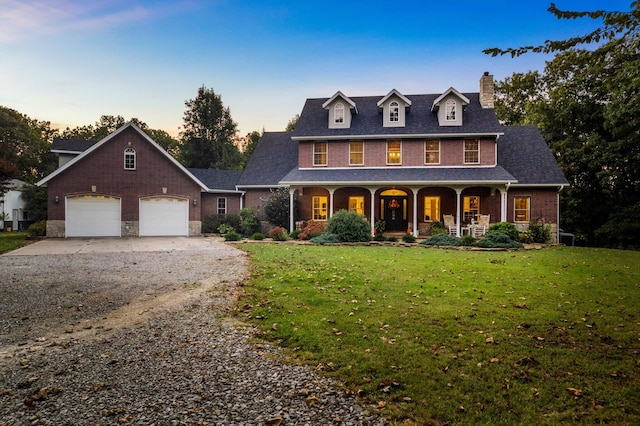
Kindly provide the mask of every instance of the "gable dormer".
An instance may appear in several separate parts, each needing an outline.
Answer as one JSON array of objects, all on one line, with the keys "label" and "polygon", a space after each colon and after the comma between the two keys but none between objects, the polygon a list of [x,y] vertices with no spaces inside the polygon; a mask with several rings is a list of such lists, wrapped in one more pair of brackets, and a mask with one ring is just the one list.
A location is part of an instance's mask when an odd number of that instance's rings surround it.
[{"label": "gable dormer", "polygon": [[440,126],[462,126],[463,122],[463,112],[465,107],[469,104],[470,100],[454,88],[451,87],[435,100],[432,105],[431,110],[433,112],[437,112],[438,120]]},{"label": "gable dormer", "polygon": [[411,100],[403,95],[395,89],[392,89],[387,95],[377,102],[377,107],[382,111],[383,121],[383,127],[405,127],[406,118],[406,113],[411,105]]},{"label": "gable dormer", "polygon": [[323,103],[322,107],[328,111],[328,128],[333,129],[350,128],[352,116],[358,113],[356,103],[339,91]]}]

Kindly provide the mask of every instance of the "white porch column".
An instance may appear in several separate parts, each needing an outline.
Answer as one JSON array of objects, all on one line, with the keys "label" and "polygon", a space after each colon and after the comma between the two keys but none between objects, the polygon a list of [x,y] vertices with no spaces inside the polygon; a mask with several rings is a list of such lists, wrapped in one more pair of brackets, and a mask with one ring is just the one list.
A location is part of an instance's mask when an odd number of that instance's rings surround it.
[{"label": "white porch column", "polygon": [[418,237],[418,213],[417,204],[418,189],[416,189],[412,188],[413,196],[413,222],[412,233],[414,237]]},{"label": "white porch column", "polygon": [[370,203],[370,215],[371,231],[371,235],[374,236],[375,222],[375,195],[376,189],[369,188],[371,194]]},{"label": "white porch column", "polygon": [[507,220],[507,190],[505,189],[500,189],[501,199],[501,222],[506,222]]},{"label": "white porch column", "polygon": [[295,189],[292,187],[289,188],[290,200],[289,198],[290,206],[289,212],[290,216],[290,227],[289,232],[293,232],[295,230],[294,217],[294,195]]},{"label": "white porch column", "polygon": [[328,188],[329,194],[329,218],[331,218],[333,214],[333,205],[335,188]]},{"label": "white porch column", "polygon": [[459,237],[461,236],[461,195],[462,189],[457,188],[455,189],[456,193],[456,236]]}]

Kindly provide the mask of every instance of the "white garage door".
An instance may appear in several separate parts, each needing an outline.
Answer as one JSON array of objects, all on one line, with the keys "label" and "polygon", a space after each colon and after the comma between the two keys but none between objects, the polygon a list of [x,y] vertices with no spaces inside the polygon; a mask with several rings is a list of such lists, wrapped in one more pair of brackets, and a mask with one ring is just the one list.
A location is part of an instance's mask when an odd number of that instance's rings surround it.
[{"label": "white garage door", "polygon": [[188,236],[189,222],[188,218],[189,210],[188,200],[179,198],[169,197],[149,197],[140,199],[139,207],[139,232],[140,236]]},{"label": "white garage door", "polygon": [[87,195],[83,196],[75,196],[66,198],[65,232],[67,237],[103,237],[108,236],[119,237],[121,234],[121,207],[120,198],[98,195]]}]

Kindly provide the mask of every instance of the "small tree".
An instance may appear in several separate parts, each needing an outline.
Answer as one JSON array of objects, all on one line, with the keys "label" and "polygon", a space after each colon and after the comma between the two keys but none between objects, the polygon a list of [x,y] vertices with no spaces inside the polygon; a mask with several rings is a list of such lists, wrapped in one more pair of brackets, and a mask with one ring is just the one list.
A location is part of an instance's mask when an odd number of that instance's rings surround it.
[{"label": "small tree", "polygon": [[272,189],[268,198],[261,200],[265,203],[264,208],[267,218],[270,224],[281,227],[286,228],[289,226],[290,214],[290,198],[289,189],[285,187],[281,187],[276,189]]},{"label": "small tree", "polygon": [[253,234],[259,231],[260,227],[260,223],[257,216],[258,207],[254,206],[240,209],[240,227],[243,234],[248,236]]},{"label": "small tree", "polygon": [[327,224],[326,232],[330,234],[335,234],[339,236],[342,242],[363,242],[370,241],[371,237],[370,232],[370,225],[365,216],[357,214],[353,212],[345,210],[339,210],[332,215]]}]

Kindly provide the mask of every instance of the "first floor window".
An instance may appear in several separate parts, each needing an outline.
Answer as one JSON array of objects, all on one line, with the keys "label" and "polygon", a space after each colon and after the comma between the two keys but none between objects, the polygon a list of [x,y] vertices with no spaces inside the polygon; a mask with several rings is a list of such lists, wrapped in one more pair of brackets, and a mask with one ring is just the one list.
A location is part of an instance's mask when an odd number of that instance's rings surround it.
[{"label": "first floor window", "polygon": [[470,222],[473,220],[477,221],[479,216],[480,210],[480,196],[465,196],[463,200],[463,217],[465,222]]},{"label": "first floor window", "polygon": [[360,196],[353,196],[349,197],[349,211],[354,212],[357,214],[364,215],[364,197]]},{"label": "first floor window", "polygon": [[530,197],[514,197],[514,222],[530,222]]},{"label": "first floor window", "polygon": [[440,164],[440,140],[427,140],[425,143],[425,164]]},{"label": "first floor window", "polygon": [[227,212],[227,198],[223,197],[221,197],[217,199],[217,214],[221,215],[225,215]]},{"label": "first floor window", "polygon": [[327,142],[314,142],[313,165],[316,166],[327,166]]},{"label": "first floor window", "polygon": [[440,221],[440,197],[426,196],[424,199],[424,221]]},{"label": "first floor window", "polygon": [[479,164],[480,160],[479,159],[479,141],[475,139],[468,139],[464,141],[464,164]]},{"label": "first floor window", "polygon": [[328,198],[325,196],[314,196],[312,199],[312,214],[313,220],[327,220],[327,214]]},{"label": "first floor window", "polygon": [[349,145],[349,165],[364,165],[364,142],[360,141],[352,141]]},{"label": "first floor window", "polygon": [[135,170],[136,168],[136,154],[135,149],[134,149],[130,147],[124,150],[124,169],[127,170]]},{"label": "first floor window", "polygon": [[387,141],[387,164],[392,165],[401,164],[401,141]]}]

